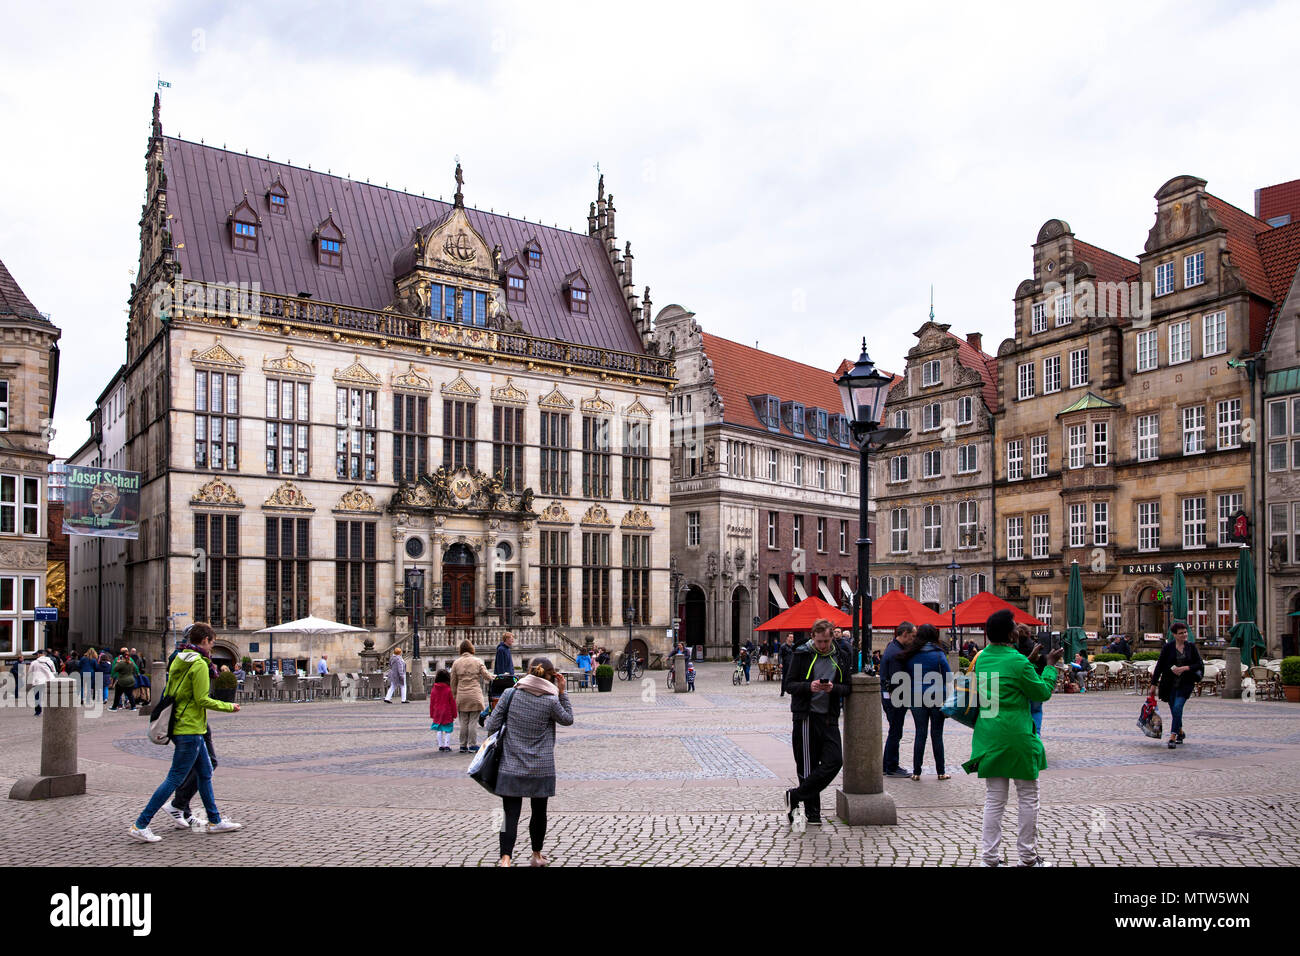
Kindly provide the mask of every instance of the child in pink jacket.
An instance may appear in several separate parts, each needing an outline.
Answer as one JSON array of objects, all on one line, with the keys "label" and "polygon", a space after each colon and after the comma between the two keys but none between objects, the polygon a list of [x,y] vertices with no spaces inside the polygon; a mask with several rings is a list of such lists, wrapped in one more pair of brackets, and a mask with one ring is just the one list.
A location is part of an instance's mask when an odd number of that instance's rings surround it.
[{"label": "child in pink jacket", "polygon": [[431,729],[436,733],[439,752],[450,752],[452,748],[450,744],[457,712],[456,704],[450,688],[450,673],[444,669],[439,669],[436,674],[430,697],[430,705]]}]

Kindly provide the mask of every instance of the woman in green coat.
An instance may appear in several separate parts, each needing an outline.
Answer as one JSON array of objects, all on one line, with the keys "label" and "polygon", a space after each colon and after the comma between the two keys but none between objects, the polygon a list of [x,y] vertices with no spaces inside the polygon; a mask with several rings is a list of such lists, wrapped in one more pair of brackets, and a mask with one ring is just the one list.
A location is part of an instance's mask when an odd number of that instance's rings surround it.
[{"label": "woman in green coat", "polygon": [[967,773],[976,773],[987,782],[983,822],[982,857],[984,866],[1001,866],[1000,854],[1002,821],[1012,778],[1016,783],[1019,807],[1018,848],[1021,866],[1044,866],[1051,865],[1036,854],[1035,835],[1039,803],[1037,776],[1047,766],[1043,741],[1035,734],[1029,703],[1048,701],[1054,688],[1062,649],[1057,649],[1047,657],[1048,668],[1020,654],[1014,643],[1014,618],[1008,609],[991,615],[985,625],[989,644],[977,657],[974,669],[981,714],[974,728],[971,759],[962,766]]},{"label": "woman in green coat", "polygon": [[125,709],[134,710],[133,694],[136,683],[136,666],[127,655],[123,654],[116,659],[112,668],[111,675],[114,681],[115,693],[114,702],[110,710],[116,710],[123,709],[123,699],[125,698]]}]

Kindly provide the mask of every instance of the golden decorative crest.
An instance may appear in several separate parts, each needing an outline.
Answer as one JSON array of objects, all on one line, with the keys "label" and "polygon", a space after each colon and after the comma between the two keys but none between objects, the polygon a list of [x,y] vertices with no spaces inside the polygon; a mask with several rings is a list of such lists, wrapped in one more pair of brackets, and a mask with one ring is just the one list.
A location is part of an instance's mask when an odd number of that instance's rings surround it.
[{"label": "golden decorative crest", "polygon": [[409,363],[408,371],[399,374],[394,373],[392,377],[392,386],[397,389],[401,389],[421,391],[432,391],[432,381],[421,373],[413,363]]},{"label": "golden decorative crest", "polygon": [[266,359],[262,365],[265,372],[276,375],[309,378],[314,376],[315,372],[312,365],[297,358],[293,353],[292,346],[286,346],[286,352],[284,356],[276,359]]},{"label": "golden decorative crest", "polygon": [[339,512],[376,513],[380,511],[371,495],[358,486],[354,486],[354,488],[342,495],[334,511]]},{"label": "golden decorative crest", "polygon": [[214,345],[200,353],[197,349],[191,351],[191,362],[196,366],[213,367],[224,369],[244,369],[244,361],[234,356],[221,344],[221,340],[218,335]]},{"label": "golden decorative crest", "polygon": [[581,402],[582,412],[605,413],[610,413],[614,411],[614,407],[613,403],[601,397],[599,388],[597,389],[594,396]]},{"label": "golden decorative crest", "polygon": [[441,386],[441,394],[448,397],[477,399],[480,395],[480,390],[469,383],[461,373],[454,380]]},{"label": "golden decorative crest", "polygon": [[462,468],[453,473],[448,482],[448,490],[454,503],[463,507],[468,505],[474,494],[475,490],[474,476],[466,469]]},{"label": "golden decorative crest", "polygon": [[269,508],[299,510],[314,510],[314,508],[306,498],[304,492],[291,481],[285,481],[273,491],[264,502],[264,508]]},{"label": "golden decorative crest", "polygon": [[594,526],[613,527],[613,522],[609,515],[608,511],[602,506],[598,504],[593,504],[584,515],[581,522],[582,526]]},{"label": "golden decorative crest", "polygon": [[569,514],[562,504],[557,500],[552,500],[540,514],[538,518],[540,523],[561,524],[571,524],[572,520]]},{"label": "golden decorative crest", "polygon": [[219,477],[213,477],[196,491],[191,500],[192,504],[231,506],[243,507],[243,502],[230,484]]},{"label": "golden decorative crest", "polygon": [[621,527],[627,529],[639,529],[652,530],[654,527],[653,522],[649,514],[643,509],[639,507],[635,507],[625,515],[621,522]]},{"label": "golden decorative crest", "polygon": [[511,377],[507,377],[505,385],[494,387],[491,392],[493,402],[505,404],[523,405],[527,403],[528,396],[526,392],[514,386]]},{"label": "golden decorative crest", "polygon": [[650,411],[637,399],[632,402],[624,411],[624,416],[630,418],[639,418],[648,420],[652,417]]},{"label": "golden decorative crest", "polygon": [[553,386],[552,390],[544,396],[539,397],[538,403],[540,407],[565,411],[572,410],[574,406],[573,402],[566,397],[558,388],[558,386]]},{"label": "golden decorative crest", "polygon": [[359,385],[367,387],[378,387],[382,385],[381,379],[362,365],[359,355],[354,355],[354,362],[345,369],[337,370],[333,377],[336,382]]}]

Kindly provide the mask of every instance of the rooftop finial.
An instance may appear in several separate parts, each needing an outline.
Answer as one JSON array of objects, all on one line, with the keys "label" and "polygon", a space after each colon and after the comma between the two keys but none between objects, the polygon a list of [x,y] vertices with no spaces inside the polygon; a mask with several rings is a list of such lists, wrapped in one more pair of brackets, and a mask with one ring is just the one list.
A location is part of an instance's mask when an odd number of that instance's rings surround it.
[{"label": "rooftop finial", "polygon": [[455,169],[456,191],[454,195],[454,206],[460,208],[464,207],[463,195],[462,191],[464,179],[461,165],[458,158]]},{"label": "rooftop finial", "polygon": [[598,202],[604,199],[605,195],[604,178],[603,173],[600,173],[598,181]]},{"label": "rooftop finial", "polygon": [[935,317],[934,308],[934,288],[932,283],[930,293],[930,309],[929,318],[932,323]]},{"label": "rooftop finial", "polygon": [[155,90],[152,109],[152,132],[154,137],[160,137],[162,134],[160,118],[160,94]]}]

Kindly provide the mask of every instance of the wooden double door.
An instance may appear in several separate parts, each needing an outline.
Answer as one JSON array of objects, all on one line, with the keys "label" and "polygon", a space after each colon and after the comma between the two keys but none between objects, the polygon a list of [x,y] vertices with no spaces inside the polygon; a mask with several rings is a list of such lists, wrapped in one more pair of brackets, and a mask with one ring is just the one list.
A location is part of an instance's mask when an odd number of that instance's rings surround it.
[{"label": "wooden double door", "polygon": [[451,567],[444,565],[443,572],[443,604],[447,624],[453,626],[473,626],[475,622],[475,568]]}]

